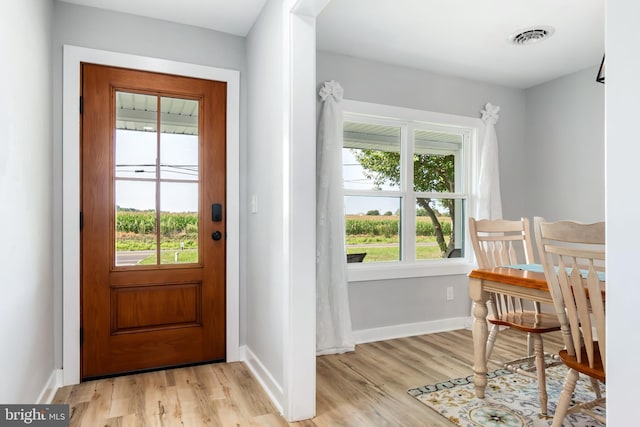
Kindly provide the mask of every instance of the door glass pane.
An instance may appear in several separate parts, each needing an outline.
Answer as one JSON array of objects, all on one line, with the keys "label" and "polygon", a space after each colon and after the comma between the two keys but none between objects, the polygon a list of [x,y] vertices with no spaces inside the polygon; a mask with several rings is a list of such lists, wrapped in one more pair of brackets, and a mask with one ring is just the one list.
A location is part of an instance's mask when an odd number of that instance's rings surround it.
[{"label": "door glass pane", "polygon": [[115,95],[116,105],[115,158],[115,177],[146,178],[156,178],[157,140],[157,97],[153,96],[116,91]]},{"label": "door glass pane", "polygon": [[161,255],[160,264],[198,263],[198,183],[188,183],[162,182],[160,189],[160,235]]},{"label": "door glass pane", "polygon": [[157,246],[155,195],[155,181],[136,181],[122,180],[115,183],[115,236],[116,266],[134,265],[148,263],[147,258],[151,256],[155,257]]},{"label": "door glass pane", "polygon": [[367,254],[361,262],[373,262],[400,261],[400,209],[401,197],[377,197],[355,196],[345,196],[345,227],[347,254]]},{"label": "door glass pane", "polygon": [[198,120],[199,102],[195,100],[153,96],[116,91],[115,181],[116,195],[116,266],[143,264],[150,265],[195,263],[199,262],[198,246],[199,160]]},{"label": "door glass pane", "polygon": [[161,137],[160,160],[161,179],[183,180],[198,181],[198,117],[199,101],[161,97]]},{"label": "door glass pane", "polygon": [[162,97],[160,123],[160,237],[161,253],[160,264],[191,263],[198,263],[198,181],[199,177],[198,158],[198,124],[199,102],[192,100]]}]

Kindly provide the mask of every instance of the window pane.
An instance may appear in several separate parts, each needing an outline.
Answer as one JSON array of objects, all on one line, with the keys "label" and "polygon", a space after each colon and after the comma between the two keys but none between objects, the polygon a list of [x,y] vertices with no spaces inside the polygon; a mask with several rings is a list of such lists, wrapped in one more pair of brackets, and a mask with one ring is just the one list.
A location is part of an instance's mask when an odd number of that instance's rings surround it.
[{"label": "window pane", "polygon": [[116,233],[115,238],[116,266],[136,265],[151,255],[155,256],[157,246],[156,231],[155,183],[142,181],[116,181],[115,186],[115,229]]},{"label": "window pane", "polygon": [[161,256],[160,264],[198,263],[198,183],[184,183],[162,182],[160,193],[160,234]]},{"label": "window pane", "polygon": [[153,96],[122,92],[116,92],[116,129],[115,136],[116,140],[115,155],[115,177],[143,178],[155,178],[156,174],[157,142],[157,97]]},{"label": "window pane", "polygon": [[173,179],[198,181],[198,101],[161,97],[161,139],[160,158],[161,179]]},{"label": "window pane", "polygon": [[396,126],[389,126],[352,122],[344,122],[343,166],[344,188],[358,190],[398,190],[400,186],[400,162],[401,128]]},{"label": "window pane", "polygon": [[464,257],[465,216],[464,207],[465,201],[460,199],[440,199],[416,198],[416,260]]},{"label": "window pane", "polygon": [[453,134],[435,131],[421,130],[416,130],[414,134],[415,142],[414,167],[414,191],[421,192],[450,192],[463,191],[456,185],[456,181],[460,182],[460,177],[455,175],[460,169],[463,137],[459,134]]},{"label": "window pane", "polygon": [[364,262],[398,261],[401,259],[400,248],[400,211],[401,199],[397,197],[379,197],[345,196],[345,225],[347,250],[347,254],[365,253]]}]

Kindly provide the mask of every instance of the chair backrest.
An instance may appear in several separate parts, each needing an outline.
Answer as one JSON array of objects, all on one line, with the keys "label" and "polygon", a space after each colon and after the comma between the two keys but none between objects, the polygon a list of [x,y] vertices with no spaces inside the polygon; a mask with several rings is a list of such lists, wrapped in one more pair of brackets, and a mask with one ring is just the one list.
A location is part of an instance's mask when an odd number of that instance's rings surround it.
[{"label": "chair backrest", "polygon": [[479,220],[469,217],[469,232],[477,262],[480,268],[489,268],[502,265],[525,264],[535,263],[529,222],[527,218],[522,218],[518,220]]},{"label": "chair backrest", "polygon": [[353,254],[348,254],[346,255],[347,263],[362,263],[367,254],[368,253],[351,253]]},{"label": "chair backrest", "polygon": [[[605,248],[605,222],[586,224],[570,221],[548,222],[537,216],[534,220],[535,235],[547,282],[554,301],[554,305],[561,325],[565,346],[569,354],[576,356],[579,362],[587,363],[593,368],[594,364],[595,342],[599,343],[599,349],[602,362],[606,367],[606,350],[605,305],[603,301]],[[584,344],[587,360],[583,360],[580,349]]]}]

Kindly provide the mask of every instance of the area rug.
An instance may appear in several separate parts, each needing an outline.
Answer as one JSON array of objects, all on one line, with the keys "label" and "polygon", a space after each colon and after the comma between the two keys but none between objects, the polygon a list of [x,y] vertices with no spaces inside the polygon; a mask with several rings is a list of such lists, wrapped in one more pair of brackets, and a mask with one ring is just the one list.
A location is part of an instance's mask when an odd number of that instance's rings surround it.
[{"label": "area rug", "polygon": [[[453,379],[439,383],[410,389],[408,393],[424,404],[430,407],[455,424],[461,427],[544,427],[552,425],[552,419],[567,370],[565,366],[561,365],[547,369],[548,417],[541,416],[539,408],[537,381],[503,370],[492,371],[487,374],[488,381],[484,400],[476,397],[473,382],[473,376]],[[604,425],[584,414],[576,413],[566,417],[563,426],[569,427],[599,427]],[[573,399],[575,403],[591,400],[594,395],[589,379],[581,377],[577,384]],[[605,414],[605,408],[594,408],[601,414]],[[601,390],[604,396],[605,388],[603,384]]]}]

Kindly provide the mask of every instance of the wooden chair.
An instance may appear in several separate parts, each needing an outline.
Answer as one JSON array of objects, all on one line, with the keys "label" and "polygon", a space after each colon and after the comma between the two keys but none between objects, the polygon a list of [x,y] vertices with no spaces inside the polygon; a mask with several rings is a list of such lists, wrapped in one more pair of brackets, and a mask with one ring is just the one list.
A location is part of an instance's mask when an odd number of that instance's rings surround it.
[{"label": "wooden chair", "polygon": [[[509,370],[538,380],[540,408],[542,414],[547,414],[546,368],[561,363],[545,353],[541,334],[560,330],[560,324],[554,313],[543,313],[538,302],[530,301],[526,303],[519,298],[491,292],[488,305],[489,311],[488,322],[492,324],[486,347],[486,359],[499,364]],[[480,268],[487,268],[520,264],[535,264],[530,228],[528,219],[514,220],[477,220],[469,217],[469,231],[477,262]],[[509,327],[527,333],[527,355],[516,360],[504,361],[491,360],[491,353],[501,327]]]},{"label": "wooden chair", "polygon": [[[584,412],[603,423],[607,423],[605,418],[591,409],[597,406],[605,407],[606,401],[601,395],[598,381],[606,383],[606,338],[604,293],[605,223],[584,224],[570,221],[548,222],[538,216],[534,220],[536,238],[546,277],[554,302],[556,313],[561,325],[565,348],[559,354],[561,360],[569,369],[559,399],[552,425],[557,427],[561,426],[566,415],[575,412]],[[593,400],[570,406],[573,392],[580,373],[590,376],[596,395]]]}]

